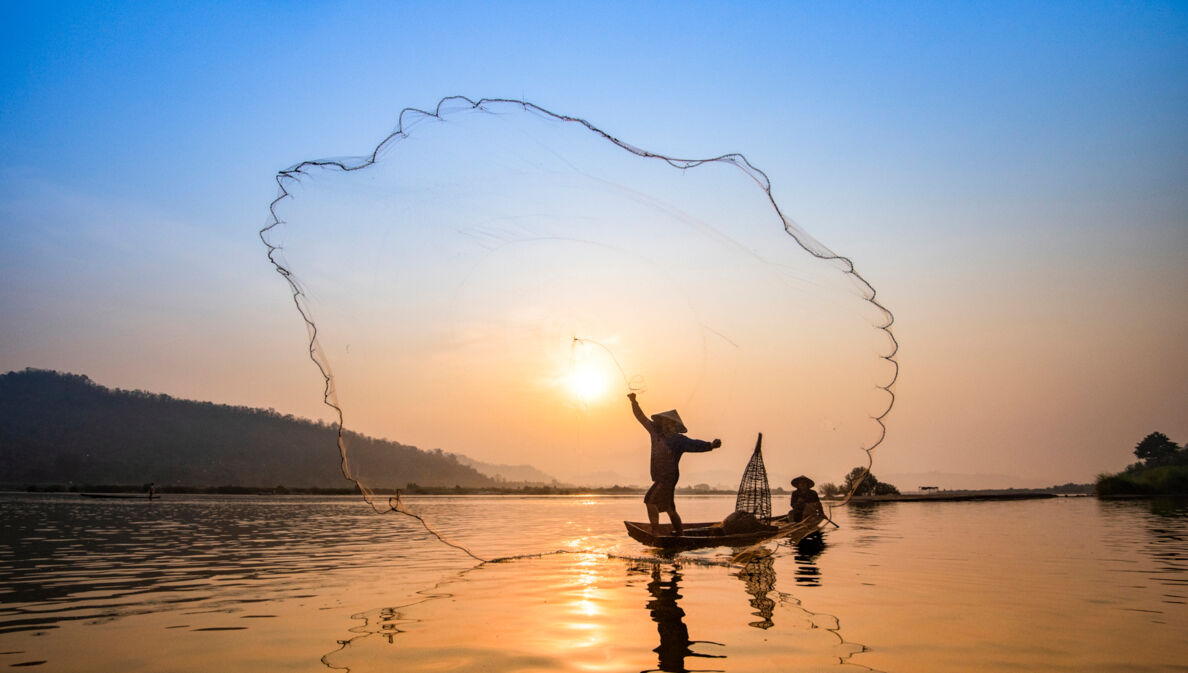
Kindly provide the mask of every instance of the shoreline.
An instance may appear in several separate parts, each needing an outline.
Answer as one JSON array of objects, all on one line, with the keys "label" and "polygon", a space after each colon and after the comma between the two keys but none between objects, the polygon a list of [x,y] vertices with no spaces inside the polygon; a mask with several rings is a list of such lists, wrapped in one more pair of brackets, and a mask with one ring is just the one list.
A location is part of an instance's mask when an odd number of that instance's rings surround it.
[{"label": "shoreline", "polygon": [[[850,499],[849,503],[915,502],[991,501],[1047,499],[1061,497],[1096,497],[1092,494],[1060,494],[1049,492],[972,491],[961,492],[923,493],[914,493],[890,495],[880,495],[854,496]],[[840,503],[844,498],[822,499],[822,503]]]},{"label": "shoreline", "polygon": [[[1063,497],[1101,497],[1091,493],[1058,493],[1050,491],[987,490],[983,491],[963,490],[934,493],[912,493],[875,496],[871,495],[853,496],[849,503],[992,501],[1029,500]],[[647,489],[627,487],[603,488],[549,487],[510,488],[506,489],[474,488],[457,489],[450,487],[433,488],[421,487],[415,490],[400,492],[404,497],[465,496],[561,496],[570,497],[593,496],[642,496]],[[277,488],[225,487],[157,487],[156,498],[165,495],[309,496],[364,496],[358,490],[349,488]],[[49,487],[22,488],[0,487],[0,494],[50,494],[100,497],[143,496],[143,487],[111,486],[92,486],[84,489],[76,487],[59,488]],[[678,489],[676,495],[684,497],[735,496],[735,491]],[[393,496],[396,491],[388,489],[378,490],[373,493],[378,496]],[[839,504],[844,498],[821,498],[824,504]],[[1107,496],[1102,499],[1146,497],[1152,496],[1132,495],[1128,496]],[[789,493],[772,490],[773,498],[786,497]]]}]

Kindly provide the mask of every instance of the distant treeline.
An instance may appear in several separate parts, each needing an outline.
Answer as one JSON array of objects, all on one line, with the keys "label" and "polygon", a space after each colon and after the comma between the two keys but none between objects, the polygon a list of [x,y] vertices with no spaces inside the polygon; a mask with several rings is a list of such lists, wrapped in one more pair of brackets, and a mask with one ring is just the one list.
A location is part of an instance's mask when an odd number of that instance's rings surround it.
[{"label": "distant treeline", "polygon": [[1188,495],[1188,446],[1181,447],[1161,432],[1153,432],[1141,440],[1134,449],[1134,455],[1140,459],[1119,473],[1110,475],[1099,475],[1096,486],[1098,496],[1143,496]]},{"label": "distant treeline", "polygon": [[[285,484],[287,489],[354,489],[341,473],[334,426],[268,410],[185,400],[143,391],[112,390],[96,384],[86,376],[30,369],[0,375],[0,486],[23,489],[31,485],[138,484],[153,482],[165,493],[173,487],[258,489],[259,484]],[[482,474],[440,450],[426,451],[389,441],[348,433],[353,458],[368,468],[368,484],[403,489],[408,482],[432,486],[472,488],[504,488],[514,485]]]},{"label": "distant treeline", "polygon": [[901,492],[892,484],[878,480],[876,476],[866,468],[860,467],[855,467],[844,477],[840,486],[832,483],[825,483],[820,486],[822,496],[829,498],[843,497],[851,493],[856,496],[877,495],[897,495]]},{"label": "distant treeline", "polygon": [[[159,487],[155,484],[151,484],[156,494],[217,494],[240,495],[355,495],[361,493],[356,487],[346,488],[289,487],[281,486],[274,487],[238,486],[196,486],[174,485]],[[125,484],[35,484],[19,489],[29,493],[96,493],[103,494],[146,493],[150,484],[139,485]]]},{"label": "distant treeline", "polygon": [[1042,493],[1062,495],[1093,495],[1095,487],[1093,483],[1082,483],[1066,482],[1068,483],[1038,488],[1024,488],[1016,487],[985,489],[938,489],[934,492],[954,495],[988,493],[1009,494],[1033,494]]},{"label": "distant treeline", "polygon": [[[410,483],[400,490],[405,495],[618,495],[643,494],[648,489],[638,486],[582,487],[566,485],[545,485],[541,484],[491,487],[433,486]],[[273,487],[253,486],[215,486],[153,485],[157,494],[301,495],[356,495],[361,493],[357,488],[288,487],[281,485]],[[15,490],[34,493],[145,493],[149,484],[33,484]],[[677,488],[677,493],[687,495],[734,495],[736,491],[690,487]],[[387,488],[373,490],[377,495],[394,495],[398,489]],[[774,494],[787,494],[781,489],[775,489]]]}]

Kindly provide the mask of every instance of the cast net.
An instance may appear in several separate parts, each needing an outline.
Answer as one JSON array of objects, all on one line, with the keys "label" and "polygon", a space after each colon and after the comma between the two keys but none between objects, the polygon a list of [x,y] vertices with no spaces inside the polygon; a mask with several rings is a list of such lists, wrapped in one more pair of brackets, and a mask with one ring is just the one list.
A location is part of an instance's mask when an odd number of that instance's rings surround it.
[{"label": "cast net", "polygon": [[363,158],[305,161],[277,174],[279,192],[261,236],[275,269],[285,278],[309,334],[309,353],[324,378],[324,398],[338,422],[342,471],[377,511],[412,514],[470,551],[481,547],[475,522],[450,518],[448,507],[419,507],[418,493],[480,489],[543,492],[649,485],[648,439],[632,416],[625,394],[636,391],[646,414],[677,408],[694,438],[722,438],[722,448],[682,459],[680,487],[732,489],[752,438],[761,430],[768,439],[768,466],[779,485],[800,472],[838,480],[882,442],[897,371],[891,316],[850,261],[830,251],[780,212],[766,175],[737,153],[687,160],[626,143],[582,119],[552,113],[526,101],[444,98],[434,110],[405,109],[396,129]]}]

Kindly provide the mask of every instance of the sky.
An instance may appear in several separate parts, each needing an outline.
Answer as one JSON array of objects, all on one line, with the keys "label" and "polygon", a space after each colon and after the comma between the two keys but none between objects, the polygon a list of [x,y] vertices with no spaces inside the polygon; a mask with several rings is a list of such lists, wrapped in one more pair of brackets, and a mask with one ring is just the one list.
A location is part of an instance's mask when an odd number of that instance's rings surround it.
[{"label": "sky", "polygon": [[[6,3],[0,51],[0,372],[35,367],[86,374],[100,384],[329,419],[300,319],[258,236],[276,192],[275,173],[306,159],[363,156],[395,128],[404,107],[430,108],[446,95],[517,98],[590,121],[637,147],[689,158],[740,152],[767,174],[783,213],[829,248],[852,259],[894,315],[901,371],[886,440],[875,453],[875,474],[956,486],[1044,485],[1089,479],[1132,462],[1133,445],[1152,430],[1188,442],[1188,316],[1183,298],[1188,282],[1188,6],[1183,3],[699,3],[456,3],[449,6],[396,3],[116,3]],[[456,430],[441,439],[417,436],[416,441],[494,462],[520,462],[535,457],[507,448],[485,455],[482,439]],[[359,423],[358,431],[413,443],[377,415]],[[778,453],[767,458],[784,472],[812,460]],[[615,427],[626,433],[632,422],[624,405]]]}]

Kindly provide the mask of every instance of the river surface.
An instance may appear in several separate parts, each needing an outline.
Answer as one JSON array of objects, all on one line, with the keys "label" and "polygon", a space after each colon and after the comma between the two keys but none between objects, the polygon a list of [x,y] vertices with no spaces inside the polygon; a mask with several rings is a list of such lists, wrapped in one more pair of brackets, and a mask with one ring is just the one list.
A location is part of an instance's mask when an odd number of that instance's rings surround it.
[{"label": "river surface", "polygon": [[[415,518],[378,514],[357,498],[188,496],[166,494],[160,501],[90,500],[68,494],[0,496],[0,666],[46,671],[405,671],[864,671],[1188,671],[1188,502],[1067,498],[1013,502],[893,503],[838,508],[823,545],[811,548],[770,545],[745,563],[732,563],[728,548],[669,557],[657,555],[626,537],[621,522],[644,514],[639,497],[425,497],[413,502],[440,534],[490,562],[482,563],[438,541]],[[685,521],[718,520],[733,508],[733,496],[677,499]]]}]

